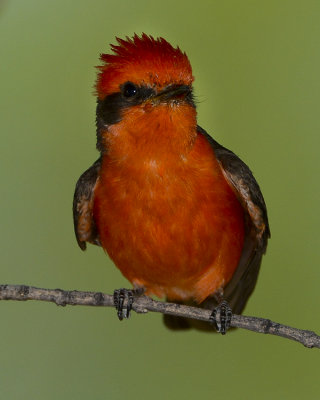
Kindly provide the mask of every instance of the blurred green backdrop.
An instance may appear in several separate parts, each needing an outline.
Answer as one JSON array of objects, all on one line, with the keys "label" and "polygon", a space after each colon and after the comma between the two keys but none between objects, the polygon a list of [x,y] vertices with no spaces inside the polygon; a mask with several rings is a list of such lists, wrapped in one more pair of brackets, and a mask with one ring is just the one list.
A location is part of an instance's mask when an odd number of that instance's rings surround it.
[{"label": "blurred green backdrop", "polygon": [[[220,1],[120,1],[6,0],[0,6],[1,154],[1,283],[21,283],[44,287],[112,292],[116,288],[129,286],[101,249],[91,246],[83,254],[77,246],[73,233],[71,204],[75,182],[79,176],[98,156],[95,147],[95,99],[92,94],[99,53],[107,51],[114,37],[144,32],[165,38],[187,52],[193,65],[200,125],[249,164],[261,185],[269,210],[272,237],[255,292],[245,310],[246,314],[268,317],[293,326],[319,331],[320,235],[319,128],[320,84],[320,3],[316,0]],[[63,308],[44,303],[1,302],[0,365],[0,399],[133,399],[231,399],[284,399],[319,399],[319,351],[305,349],[301,345],[279,338],[239,330],[224,337],[196,332],[172,333],[163,327],[160,315],[133,316],[130,321],[119,323],[113,309],[70,307]]]}]

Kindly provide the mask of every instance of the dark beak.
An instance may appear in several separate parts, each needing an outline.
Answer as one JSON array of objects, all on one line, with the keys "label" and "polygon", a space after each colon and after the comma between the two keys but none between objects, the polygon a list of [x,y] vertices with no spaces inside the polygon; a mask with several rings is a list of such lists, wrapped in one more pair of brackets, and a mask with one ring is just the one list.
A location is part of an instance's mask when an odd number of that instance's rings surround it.
[{"label": "dark beak", "polygon": [[183,100],[186,98],[191,98],[192,94],[192,90],[190,86],[186,85],[170,85],[157,94],[153,99],[160,101],[164,101],[164,102],[175,99],[176,100]]}]

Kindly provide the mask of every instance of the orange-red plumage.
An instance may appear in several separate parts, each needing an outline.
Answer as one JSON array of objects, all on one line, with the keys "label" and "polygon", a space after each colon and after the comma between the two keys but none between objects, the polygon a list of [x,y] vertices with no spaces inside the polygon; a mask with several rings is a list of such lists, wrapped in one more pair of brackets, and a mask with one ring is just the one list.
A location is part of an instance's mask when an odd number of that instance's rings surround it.
[{"label": "orange-red plumage", "polygon": [[212,295],[225,289],[229,300],[241,311],[254,287],[259,269],[262,255],[266,248],[269,231],[265,204],[259,188],[248,167],[233,153],[219,145],[197,126],[196,111],[192,96],[192,68],[186,55],[163,39],[155,39],[143,34],[141,38],[136,35],[131,39],[124,40],[118,39],[119,46],[112,46],[113,54],[100,56],[104,63],[99,69],[96,88],[98,97],[97,116],[98,148],[101,152],[101,158],[83,174],[77,185],[74,203],[75,228],[79,245],[84,249],[86,241],[101,245],[107,252],[126,278],[136,287],[142,287],[146,293],[181,301],[193,300],[200,303]]},{"label": "orange-red plumage", "polygon": [[155,39],[144,34],[141,38],[136,35],[131,39],[124,40],[117,38],[119,45],[111,45],[114,54],[102,54],[100,58],[105,64],[97,68],[100,70],[96,86],[97,93],[99,98],[103,98],[107,95],[119,91],[119,84],[129,80],[134,83],[139,84],[143,82],[147,84],[151,83],[160,87],[164,87],[174,82],[180,84],[191,84],[193,80],[191,65],[186,54],[181,52],[179,48],[173,48],[164,38]]},{"label": "orange-red plumage", "polygon": [[[242,207],[224,177],[209,144],[201,135],[197,134],[194,115],[187,116],[187,112],[182,112],[179,118],[174,110],[169,111],[163,106],[146,116],[144,112],[131,113],[129,122],[126,118],[116,128],[114,133],[110,128],[109,137],[110,150],[103,159],[99,181],[95,190],[95,200],[94,217],[99,230],[101,243],[120,270],[134,285],[145,287],[148,293],[162,297],[166,296],[173,300],[193,298],[200,302],[229,281],[238,264],[243,246],[244,228],[244,220]],[[157,124],[165,122],[166,130],[157,132]],[[140,118],[147,119],[143,125],[139,122]]]}]

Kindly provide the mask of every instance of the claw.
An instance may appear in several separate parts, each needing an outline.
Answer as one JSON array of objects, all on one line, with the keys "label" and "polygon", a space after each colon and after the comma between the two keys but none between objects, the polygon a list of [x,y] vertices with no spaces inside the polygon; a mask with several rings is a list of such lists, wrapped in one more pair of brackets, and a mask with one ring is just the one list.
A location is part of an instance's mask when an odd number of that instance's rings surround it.
[{"label": "claw", "polygon": [[217,331],[223,335],[225,335],[230,326],[232,315],[232,310],[227,301],[223,300],[212,312],[209,318],[209,322],[214,325]]},{"label": "claw", "polygon": [[[114,305],[117,311],[117,315],[120,321],[122,321],[125,317],[127,320],[130,316],[130,311],[132,310],[133,300],[134,300],[133,296],[133,292],[132,290],[124,289],[117,289],[119,290],[115,290],[113,295]],[[124,307],[125,301],[126,298],[126,304]]]}]

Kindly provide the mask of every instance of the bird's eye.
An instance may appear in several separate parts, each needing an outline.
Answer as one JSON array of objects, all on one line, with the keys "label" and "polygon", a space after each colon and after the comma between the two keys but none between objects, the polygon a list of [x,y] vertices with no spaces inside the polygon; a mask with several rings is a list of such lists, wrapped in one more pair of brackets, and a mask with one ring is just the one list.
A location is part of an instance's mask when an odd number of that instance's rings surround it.
[{"label": "bird's eye", "polygon": [[128,98],[136,95],[138,91],[138,88],[133,83],[129,82],[125,83],[122,90],[123,96]]}]

